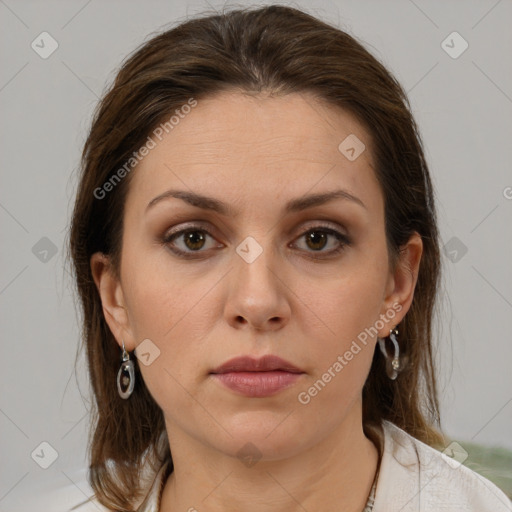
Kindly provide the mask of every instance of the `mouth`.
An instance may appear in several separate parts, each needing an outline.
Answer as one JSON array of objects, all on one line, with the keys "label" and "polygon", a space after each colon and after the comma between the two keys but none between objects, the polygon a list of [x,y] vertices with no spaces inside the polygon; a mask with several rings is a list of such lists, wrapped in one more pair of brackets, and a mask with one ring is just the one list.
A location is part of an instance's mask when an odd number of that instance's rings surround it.
[{"label": "mouth", "polygon": [[305,372],[291,363],[279,357],[270,355],[257,359],[247,356],[237,357],[226,362],[222,365],[211,372],[212,376],[227,388],[237,393],[250,397],[265,397],[274,395],[283,390],[293,385]]}]

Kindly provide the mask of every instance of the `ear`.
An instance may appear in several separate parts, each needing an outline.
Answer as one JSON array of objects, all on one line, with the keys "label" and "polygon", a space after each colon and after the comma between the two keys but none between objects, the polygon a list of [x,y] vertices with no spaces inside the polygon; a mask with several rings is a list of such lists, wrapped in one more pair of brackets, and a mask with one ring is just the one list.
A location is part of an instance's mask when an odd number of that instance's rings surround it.
[{"label": "ear", "polygon": [[92,275],[100,296],[105,319],[112,333],[121,348],[123,340],[127,351],[133,351],[136,346],[125,304],[124,296],[121,284],[114,274],[109,257],[102,253],[98,252],[91,256],[90,263]]},{"label": "ear", "polygon": [[386,318],[390,318],[389,311],[393,310],[397,313],[379,332],[379,337],[384,338],[389,336],[390,330],[400,323],[405,316],[412,303],[419,270],[423,247],[421,236],[415,231],[407,243],[400,247],[399,256],[395,270],[389,274],[386,290],[386,297],[381,312]]}]

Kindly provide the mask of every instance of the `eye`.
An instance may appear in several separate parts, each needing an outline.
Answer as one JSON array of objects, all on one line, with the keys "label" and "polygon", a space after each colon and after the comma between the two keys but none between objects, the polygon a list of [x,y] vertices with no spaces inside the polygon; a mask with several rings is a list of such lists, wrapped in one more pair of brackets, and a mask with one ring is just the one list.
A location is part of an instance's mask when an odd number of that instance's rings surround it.
[{"label": "eye", "polygon": [[[345,246],[350,246],[350,239],[345,235],[334,229],[324,226],[315,226],[303,233],[298,239],[305,239],[306,251],[309,252],[318,253],[328,256],[336,254],[344,250]],[[330,244],[334,247],[330,250],[322,250]]]},{"label": "eye", "polygon": [[[301,250],[312,253],[320,253],[320,256],[312,256],[321,258],[338,254],[351,244],[350,238],[331,227],[321,226],[315,226],[302,233],[298,240],[304,239],[306,248]],[[208,248],[208,237],[213,240],[213,236],[208,230],[201,226],[190,226],[185,229],[169,233],[163,237],[162,242],[169,247],[171,251],[180,256],[187,257],[194,257],[194,253],[200,253],[213,248],[223,246],[212,244]],[[334,247],[329,250],[323,250],[330,245]]]},{"label": "eye", "polygon": [[[199,226],[194,226],[172,233],[170,233],[164,237],[163,242],[164,243],[169,246],[172,251],[179,255],[188,255],[194,253],[201,252],[201,249],[205,248],[213,248],[213,246],[207,247],[207,238],[213,238],[209,231]],[[181,243],[177,244],[176,240]]]}]

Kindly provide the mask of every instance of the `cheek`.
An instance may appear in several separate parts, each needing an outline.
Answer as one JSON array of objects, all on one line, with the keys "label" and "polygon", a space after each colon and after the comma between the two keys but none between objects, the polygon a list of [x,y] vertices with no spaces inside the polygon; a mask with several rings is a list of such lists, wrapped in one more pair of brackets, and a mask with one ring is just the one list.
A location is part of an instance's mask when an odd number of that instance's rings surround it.
[{"label": "cheek", "polygon": [[[359,397],[370,368],[375,348],[375,343],[370,329],[379,317],[381,290],[380,282],[376,275],[369,273],[365,279],[357,278],[340,279],[326,287],[317,295],[309,296],[308,303],[317,312],[316,327],[311,324],[302,326],[307,338],[315,340],[315,345],[308,348],[314,367],[310,377],[298,391],[296,401],[299,410],[306,412],[319,430],[338,423]],[[325,410],[329,410],[329,418],[326,418]],[[320,337],[317,332],[323,333]]]},{"label": "cheek", "polygon": [[215,285],[215,280],[206,274],[201,278],[191,276],[171,264],[170,257],[162,248],[155,257],[155,250],[149,251],[143,251],[135,249],[130,257],[126,258],[124,270],[125,274],[126,292],[125,297],[130,315],[130,322],[136,336],[139,341],[144,338],[154,339],[163,342],[175,337],[175,333],[181,330],[190,316],[194,316],[201,307],[201,303],[206,291]]},{"label": "cheek", "polygon": [[386,278],[383,267],[378,264],[364,263],[361,258],[360,263],[343,270],[337,278],[333,277],[320,283],[308,280],[307,282],[296,279],[298,284],[294,290],[301,299],[302,308],[305,315],[297,315],[304,318],[303,325],[305,332],[315,330],[327,343],[337,347],[342,347],[360,332],[374,324],[377,319],[381,308]]},{"label": "cheek", "polygon": [[159,352],[158,358],[149,366],[139,365],[145,381],[157,400],[160,393],[178,398],[176,394],[180,384],[188,388],[192,384],[191,380],[199,379],[203,372],[208,372],[207,366],[210,362],[207,357],[210,334],[219,318],[219,305],[222,301],[218,295],[220,275],[210,272],[193,276],[186,272],[177,272],[168,261],[162,261],[160,255],[152,260],[141,252],[138,256],[134,254],[130,259],[126,259],[124,267],[126,288],[125,298],[129,312],[130,324],[137,344],[146,339],[150,339],[156,346]]},{"label": "cheek", "polygon": [[[329,328],[324,330],[325,334],[320,341],[322,349],[317,352],[318,362],[317,369],[321,374],[330,369],[342,377],[337,377],[338,382],[347,379],[343,386],[347,386],[347,382],[359,382],[359,376],[364,377],[366,367],[370,365],[373,354],[374,343],[372,337],[371,328],[378,318],[379,306],[378,296],[372,288],[352,287],[347,285],[332,295],[332,300],[326,301],[321,317],[322,321]],[[332,368],[335,363],[341,359],[342,370],[338,367]]]},{"label": "cheek", "polygon": [[379,318],[386,279],[385,266],[380,258],[365,259],[361,257],[336,279],[325,280],[320,286],[310,282],[299,291],[303,301],[303,310],[301,329],[305,334],[307,339],[316,340],[312,353],[315,362],[314,375],[309,384],[321,381],[311,392],[322,396],[315,400],[318,404],[333,401],[339,404],[353,400],[363,385],[370,367],[375,347],[375,333],[372,329]]},{"label": "cheek", "polygon": [[190,396],[189,391],[195,394],[196,385],[209,369],[208,351],[209,335],[220,312],[214,310],[215,304],[219,305],[219,300],[214,301],[215,295],[214,290],[209,294],[205,293],[213,287],[218,278],[209,283],[210,279],[205,277],[202,282],[193,282],[182,276],[175,276],[165,279],[161,274],[143,271],[139,267],[130,287],[130,298],[129,305],[131,321],[134,335],[138,343],[148,338],[157,346],[159,356],[148,366],[139,364],[142,376],[149,391],[161,409],[167,412],[190,407]]}]

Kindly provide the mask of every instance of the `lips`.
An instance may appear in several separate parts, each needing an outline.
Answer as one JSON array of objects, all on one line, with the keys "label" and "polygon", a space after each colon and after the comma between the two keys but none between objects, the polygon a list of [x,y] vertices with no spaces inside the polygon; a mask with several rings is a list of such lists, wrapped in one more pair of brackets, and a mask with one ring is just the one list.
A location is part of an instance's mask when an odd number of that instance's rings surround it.
[{"label": "lips", "polygon": [[239,395],[254,398],[262,398],[272,396],[287,388],[291,387],[300,379],[304,372],[289,362],[279,357],[271,355],[267,355],[257,359],[247,356],[237,357],[226,362],[211,372],[213,378],[227,388]]},{"label": "lips", "polygon": [[234,372],[259,372],[280,371],[292,373],[303,373],[303,371],[295,366],[291,363],[277,356],[271,355],[266,355],[260,358],[254,358],[247,356],[236,357],[227,361],[223,364],[211,372],[214,374],[222,374]]}]

